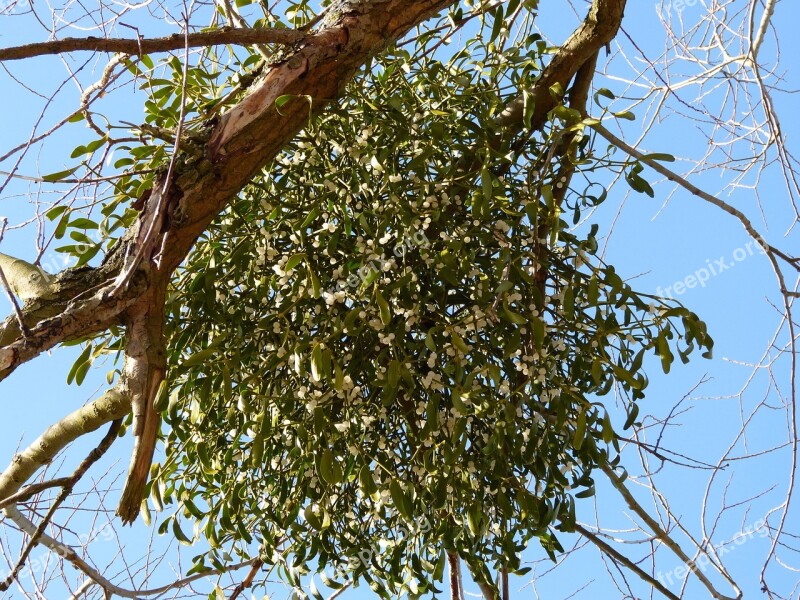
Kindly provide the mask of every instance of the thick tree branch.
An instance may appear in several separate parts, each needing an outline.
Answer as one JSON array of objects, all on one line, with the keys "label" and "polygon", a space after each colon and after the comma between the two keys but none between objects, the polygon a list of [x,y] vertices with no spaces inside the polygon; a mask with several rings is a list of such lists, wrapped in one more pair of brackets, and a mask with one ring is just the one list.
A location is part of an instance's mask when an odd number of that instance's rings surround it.
[{"label": "thick tree branch", "polygon": [[447,557],[449,566],[451,595],[450,596],[451,600],[464,600],[461,596],[461,582],[460,559],[458,553],[454,551],[447,551]]},{"label": "thick tree branch", "polygon": [[[27,335],[22,332],[15,316],[10,317],[0,324],[0,382],[10,375],[17,367],[60,343],[106,330],[112,325],[120,323],[121,314],[143,291],[140,285],[135,286],[119,297],[104,298],[101,293],[92,293],[96,286],[91,283],[95,277],[80,277],[61,290],[53,300],[36,300],[26,303],[22,310],[24,322],[29,331]],[[100,274],[99,270],[89,270],[88,275]]]},{"label": "thick tree branch", "polygon": [[[550,90],[555,86],[561,86],[564,90],[575,77],[570,97],[573,104],[584,105],[593,77],[599,51],[615,37],[621,24],[627,0],[593,0],[586,18],[562,45],[531,86],[521,91],[494,120],[496,132],[489,145],[496,151],[508,140],[519,134],[528,126],[528,134],[515,141],[514,152],[518,152],[526,146],[531,136],[541,131],[547,122],[549,112],[557,105],[558,100]],[[473,176],[465,179],[464,175],[477,172],[483,162],[477,148],[464,156],[455,167],[459,187],[465,188],[472,184]],[[530,119],[529,124],[525,120],[526,107],[529,107]],[[451,195],[457,195],[458,191],[453,190]]]},{"label": "thick tree branch", "polygon": [[499,590],[493,585],[488,569],[483,561],[479,563],[473,558],[468,557],[465,561],[472,577],[474,581],[478,586],[482,593],[484,600],[500,600]]},{"label": "thick tree branch", "polygon": [[264,563],[262,559],[258,558],[254,561],[251,569],[241,583],[236,586],[229,599],[230,600],[235,600],[247,589],[251,587],[256,576],[261,569]]},{"label": "thick tree branch", "polygon": [[[64,272],[59,279],[57,297],[46,302],[34,302],[23,310],[26,325],[31,329],[31,337],[22,336],[17,322],[8,320],[0,326],[0,382],[18,366],[61,342],[101,331],[120,321],[122,313],[151,286],[167,280],[191,249],[197,238],[228,203],[280,150],[308,121],[310,111],[317,114],[330,102],[336,99],[357,69],[370,57],[404,34],[412,27],[450,4],[453,0],[389,0],[379,3],[365,1],[347,2],[341,0],[331,7],[316,33],[308,34],[285,59],[268,66],[247,97],[229,111],[211,131],[206,157],[187,160],[174,176],[175,201],[170,206],[169,220],[153,246],[165,248],[157,270],[149,259],[138,267],[137,276],[143,287],[118,294],[106,294],[113,279],[120,271],[120,263],[136,243],[138,232],[153,220],[148,208],[120,243],[113,262],[98,269],[83,269],[80,273]],[[303,98],[283,105],[279,114],[274,101],[285,94]],[[184,37],[177,36],[175,42],[185,43]]]},{"label": "thick tree branch", "polygon": [[[27,302],[22,312],[32,335],[24,337],[13,319],[0,326],[0,381],[24,362],[63,341],[98,332],[123,321],[128,327],[126,372],[117,391],[108,392],[105,420],[80,428],[69,417],[44,433],[46,451],[36,451],[16,462],[0,477],[0,498],[12,495],[43,464],[74,438],[125,413],[131,402],[136,402],[138,445],[133,461],[133,483],[124,493],[119,513],[128,521],[138,512],[142,480],[146,481],[159,421],[152,407],[153,392],[164,375],[161,342],[158,331],[140,331],[163,319],[164,291],[174,269],[184,260],[198,238],[220,212],[308,121],[309,111],[315,115],[336,99],[363,63],[419,23],[449,5],[453,0],[388,0],[384,2],[339,0],[332,6],[316,32],[304,37],[284,60],[268,65],[245,99],[225,114],[207,133],[206,156],[187,159],[174,174],[163,221],[160,217],[162,202],[145,203],[139,218],[100,268],[66,271],[57,278],[53,299],[37,297]],[[119,289],[113,284],[128,256],[138,256],[142,244],[147,246],[130,284]],[[296,97],[277,110],[275,99],[288,95]],[[153,260],[153,248],[164,248],[158,264]],[[154,220],[159,222],[155,239],[148,235]],[[187,40],[178,35],[173,42],[182,47]]]},{"label": "thick tree branch", "polygon": [[[35,56],[50,55],[81,51],[108,52],[135,55],[172,51],[184,48],[187,42],[186,36],[182,34],[175,34],[167,37],[146,39],[104,38],[91,37],[83,38],[69,38],[0,49],[0,62],[30,58]],[[252,28],[226,28],[188,34],[188,46],[193,48],[229,44],[246,46],[266,43],[288,45],[298,43],[309,34],[292,29]]]}]

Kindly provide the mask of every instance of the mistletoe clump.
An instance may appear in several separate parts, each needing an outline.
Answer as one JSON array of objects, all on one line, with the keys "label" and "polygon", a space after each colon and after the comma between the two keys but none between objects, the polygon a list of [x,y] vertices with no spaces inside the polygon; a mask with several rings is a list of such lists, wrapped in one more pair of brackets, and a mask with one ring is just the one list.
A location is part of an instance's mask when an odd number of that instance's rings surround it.
[{"label": "mistletoe clump", "polygon": [[[157,507],[178,500],[203,530],[213,549],[195,559],[197,571],[233,552],[278,563],[291,582],[306,571],[332,569],[337,577],[363,577],[381,594],[430,591],[442,575],[446,551],[456,551],[488,579],[485,564],[520,571],[519,554],[534,537],[551,553],[560,548],[553,531],[573,529],[576,499],[594,494],[593,470],[614,464],[619,430],[633,426],[648,381],[642,366],[646,352],[656,353],[667,371],[675,353],[685,360],[694,347],[712,348],[704,324],[686,308],[635,292],[595,254],[597,228],[572,233],[562,217],[595,205],[604,199],[569,189],[554,147],[571,138],[569,169],[589,172],[596,161],[580,124],[563,105],[542,138],[497,140],[492,129],[507,77],[535,76],[540,46],[533,40],[505,54],[460,53],[447,62],[413,63],[404,51],[387,52],[353,83],[347,102],[308,126],[218,220],[178,273],[168,318],[172,367],[167,458],[150,490]],[[602,399],[616,384],[625,396],[626,423],[614,423]],[[180,530],[176,513],[162,523]]]}]

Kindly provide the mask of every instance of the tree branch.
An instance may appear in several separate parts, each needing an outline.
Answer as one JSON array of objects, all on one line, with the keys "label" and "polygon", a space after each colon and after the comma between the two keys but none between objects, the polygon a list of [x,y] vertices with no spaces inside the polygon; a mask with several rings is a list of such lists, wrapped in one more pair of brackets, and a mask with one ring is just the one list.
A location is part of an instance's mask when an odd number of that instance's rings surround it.
[{"label": "tree branch", "polygon": [[487,576],[488,574],[488,569],[482,562],[479,569],[477,564],[473,564],[474,558],[473,561],[467,560],[465,561],[472,577],[484,596],[484,600],[500,600],[500,595]]},{"label": "tree branch", "polygon": [[450,596],[451,600],[463,600],[460,593],[461,587],[460,559],[458,553],[454,551],[447,551],[447,557],[449,566],[451,595]]},{"label": "tree branch", "polygon": [[243,591],[251,587],[254,579],[264,563],[262,559],[258,558],[254,561],[251,569],[241,583],[238,584],[232,593],[229,600],[236,600]]},{"label": "tree branch", "polygon": [[36,483],[25,486],[18,492],[0,501],[0,509],[3,509],[11,505],[21,503],[45,490],[57,487],[62,487],[70,481],[70,477],[62,477],[54,479]]},{"label": "tree branch", "polygon": [[561,46],[535,83],[528,91],[529,95],[521,94],[506,107],[497,119],[498,125],[520,131],[524,125],[523,117],[526,105],[532,104],[533,110],[530,129],[535,130],[540,128],[548,113],[556,104],[551,95],[551,87],[558,84],[565,88],[577,71],[601,49],[613,40],[617,33],[623,18],[626,0],[594,0],[585,20]]},{"label": "tree branch", "polygon": [[[719,593],[701,568],[697,566],[696,562],[687,555],[680,546],[639,503],[633,496],[629,489],[625,486],[621,478],[609,466],[601,465],[600,467],[623,498],[630,509],[636,513],[645,523],[659,540],[673,552],[694,574],[710,593],[712,597],[718,600],[737,600]],[[710,563],[724,576],[726,575],[703,549],[698,548],[708,556]],[[731,585],[736,585],[726,576]],[[736,589],[740,596],[741,592]]]},{"label": "tree branch", "polygon": [[297,44],[309,34],[292,29],[282,29],[260,28],[242,29],[225,27],[216,30],[193,33],[187,36],[176,34],[167,37],[146,39],[112,38],[69,38],[0,49],[0,62],[30,58],[35,56],[52,55],[80,51],[107,52],[136,55],[171,51],[184,48],[187,42],[189,47],[205,47],[215,45],[233,44],[245,46],[268,43],[286,45]]},{"label": "tree branch", "polygon": [[[49,427],[44,433],[20,453],[13,457],[11,463],[0,475],[0,498],[5,499],[19,491],[20,487],[25,484],[36,471],[49,462],[65,447],[78,438],[97,429],[104,424],[123,417],[128,413],[130,405],[126,397],[114,388],[94,401],[80,408]],[[11,510],[7,506],[6,511]]]},{"label": "tree branch", "polygon": [[83,460],[79,466],[69,478],[59,494],[29,540],[15,566],[5,580],[0,583],[0,591],[7,590],[16,579],[31,552],[38,544],[40,539],[55,513],[60,506],[72,492],[75,486],[92,465],[106,453],[116,439],[122,424],[122,419],[114,420],[109,430],[96,448]]},{"label": "tree branch", "polygon": [[678,596],[671,592],[660,582],[633,562],[597,536],[580,525],[575,523],[575,530],[594,544],[605,554],[615,561],[618,562],[637,575],[644,581],[651,585],[667,598],[670,600],[681,600]]},{"label": "tree branch", "polygon": [[[100,572],[85,561],[69,546],[61,543],[44,533],[40,539],[41,544],[45,546],[72,564],[83,573],[95,584],[100,586],[108,594],[115,595],[125,598],[139,598],[143,596],[161,595],[168,591],[184,587],[195,581],[208,577],[218,575],[240,569],[252,565],[255,559],[235,564],[225,568],[205,571],[157,588],[134,590],[125,589],[114,584],[103,576]],[[23,515],[19,511],[15,506],[6,510],[8,517],[14,521],[23,531],[31,535],[36,531],[36,526]],[[81,588],[88,589],[88,585],[84,583]]]}]

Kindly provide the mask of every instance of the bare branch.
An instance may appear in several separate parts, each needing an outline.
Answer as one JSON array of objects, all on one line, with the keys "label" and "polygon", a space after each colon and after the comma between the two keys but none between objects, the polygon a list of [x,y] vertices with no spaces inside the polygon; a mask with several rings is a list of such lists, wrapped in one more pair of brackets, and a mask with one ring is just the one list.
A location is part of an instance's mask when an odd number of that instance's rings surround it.
[{"label": "bare branch", "polygon": [[666,588],[657,580],[629,559],[623,555],[593,533],[578,524],[575,524],[575,530],[596,545],[603,553],[624,566],[660,592],[666,597],[671,600],[680,600],[680,598]]},{"label": "bare branch", "polygon": [[[196,581],[247,567],[253,565],[253,560],[238,563],[222,569],[215,569],[196,574],[157,588],[134,590],[125,589],[114,584],[79,556],[73,548],[59,542],[46,534],[41,534],[40,543],[45,546],[72,564],[96,584],[100,586],[108,595],[117,595],[124,598],[138,598],[142,596],[154,596],[163,594],[168,591],[184,587]],[[16,506],[6,510],[7,516],[11,519],[24,531],[30,535],[35,534],[36,526],[20,513]],[[89,585],[85,583],[81,587],[88,590]]]},{"label": "bare branch", "polygon": [[110,390],[98,399],[78,409],[51,426],[24,450],[13,458],[10,465],[0,475],[0,498],[7,498],[18,491],[23,484],[40,468],[51,461],[57,453],[78,438],[97,429],[104,424],[125,416],[129,410],[129,402],[118,390]]},{"label": "bare branch", "polygon": [[175,34],[167,37],[146,39],[112,38],[69,38],[0,49],[0,62],[30,58],[35,56],[50,55],[81,51],[108,52],[132,55],[137,55],[170,51],[184,48],[187,42],[189,47],[203,47],[228,44],[249,45],[270,43],[274,44],[291,45],[301,41],[309,34],[291,29],[252,28],[246,29],[220,28],[220,29],[189,34],[186,41],[184,34]]},{"label": "bare branch", "polygon": [[0,510],[11,505],[21,503],[45,490],[57,487],[62,487],[70,481],[70,477],[62,477],[54,479],[31,484],[24,487],[18,492],[0,501]]},{"label": "bare branch", "polygon": [[0,582],[0,591],[7,590],[18,576],[31,552],[36,546],[55,513],[60,506],[72,492],[75,486],[92,465],[106,453],[116,439],[122,424],[122,419],[114,420],[109,430],[99,444],[82,462],[70,477],[31,537],[11,572],[4,581]]}]

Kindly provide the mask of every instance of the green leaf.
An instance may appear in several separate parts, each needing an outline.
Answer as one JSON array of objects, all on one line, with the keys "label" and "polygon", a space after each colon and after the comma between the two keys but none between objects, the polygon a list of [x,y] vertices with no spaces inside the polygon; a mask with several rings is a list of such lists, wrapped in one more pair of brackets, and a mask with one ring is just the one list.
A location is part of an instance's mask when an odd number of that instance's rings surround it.
[{"label": "green leaf", "polygon": [[193,541],[185,535],[180,526],[177,519],[175,518],[172,523],[172,527],[173,533],[175,537],[181,544],[190,546],[193,545]]},{"label": "green leaf", "polygon": [[154,399],[153,404],[154,410],[159,413],[163,412],[167,408],[169,399],[169,386],[167,380],[163,379],[160,384]]},{"label": "green leaf", "polygon": [[311,357],[311,372],[312,380],[318,382],[322,380],[324,373],[323,364],[322,366],[323,356],[322,348],[320,344],[315,344],[312,350]]},{"label": "green leaf", "polygon": [[290,272],[306,259],[305,253],[296,253],[289,258],[286,263],[284,267],[284,271]]},{"label": "green leaf", "polygon": [[587,416],[585,410],[581,410],[578,416],[575,433],[573,437],[573,445],[576,450],[580,450],[585,438],[587,423]]},{"label": "green leaf", "polygon": [[90,219],[80,217],[73,220],[69,223],[70,227],[82,229],[90,229],[95,230],[99,228],[98,224],[94,221]]},{"label": "green leaf", "polygon": [[574,305],[574,295],[572,287],[566,285],[564,292],[562,303],[562,307],[565,317],[571,320],[574,319],[575,314]]},{"label": "green leaf", "polygon": [[376,286],[375,291],[375,296],[377,304],[379,309],[381,322],[385,325],[389,325],[391,321],[391,314],[388,302],[386,300],[383,296],[378,288]]},{"label": "green leaf", "polygon": [[322,451],[319,463],[320,474],[323,481],[331,485],[337,485],[343,481],[343,472],[330,449],[326,448]]},{"label": "green leaf", "polygon": [[506,318],[510,321],[516,325],[524,325],[529,321],[521,314],[516,312],[509,307],[506,300],[504,300],[502,306],[502,311]]},{"label": "green leaf", "polygon": [[610,418],[609,414],[606,412],[603,419],[602,428],[602,437],[603,441],[607,444],[611,442],[614,438],[614,432]]},{"label": "green leaf", "polygon": [[371,497],[379,491],[374,481],[371,468],[365,464],[361,469],[359,473],[359,483],[362,490],[367,497]]},{"label": "green leaf", "polygon": [[197,352],[182,362],[180,366],[186,368],[196,366],[204,363],[217,354],[218,349],[227,336],[223,334],[218,336],[205,348]]},{"label": "green leaf", "polygon": [[473,503],[469,508],[467,512],[467,522],[470,533],[474,536],[478,536],[481,531],[481,526],[483,519],[483,512],[479,503]]},{"label": "green leaf", "polygon": [[105,136],[101,138],[93,141],[86,145],[82,145],[75,148],[71,154],[71,158],[76,158],[83,155],[87,154],[91,154],[106,143],[109,137]]},{"label": "green leaf", "polygon": [[493,184],[491,175],[488,169],[484,166],[481,170],[481,175],[482,193],[484,201],[484,206],[490,206],[493,196]]},{"label": "green leaf", "polygon": [[413,517],[410,503],[400,483],[396,480],[392,480],[390,484],[390,494],[396,509],[403,516],[410,521]]},{"label": "green leaf", "polygon": [[62,180],[76,172],[80,167],[80,165],[69,169],[60,171],[43,176],[42,179],[46,182],[56,182]]},{"label": "green leaf", "polygon": [[74,363],[67,376],[67,384],[71,384],[75,380],[78,384],[82,383],[83,377],[81,377],[80,381],[77,381],[78,374],[83,370],[83,376],[85,376],[88,367],[84,367],[84,365],[91,365],[91,361],[90,357],[92,352],[93,346],[91,342],[86,345],[86,346]]},{"label": "green leaf", "polygon": [[639,412],[639,406],[635,402],[630,405],[628,412],[627,418],[623,427],[624,431],[628,429],[634,424]]},{"label": "green leaf", "polygon": [[613,100],[617,98],[616,97],[614,93],[610,90],[606,88],[600,88],[595,94],[595,99],[599,96],[605,97],[605,98]]},{"label": "green leaf", "polygon": [[643,159],[647,159],[655,161],[671,162],[675,162],[676,159],[673,155],[665,153],[650,153],[643,156]]},{"label": "green leaf", "polygon": [[46,218],[51,221],[55,220],[57,218],[65,213],[69,208],[69,207],[62,205],[51,208],[45,214]]}]

